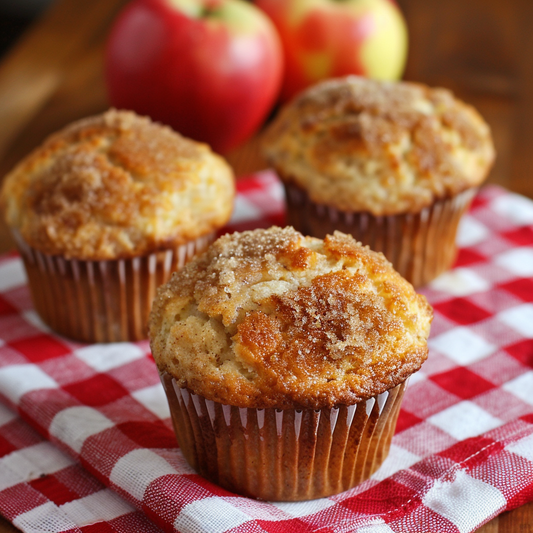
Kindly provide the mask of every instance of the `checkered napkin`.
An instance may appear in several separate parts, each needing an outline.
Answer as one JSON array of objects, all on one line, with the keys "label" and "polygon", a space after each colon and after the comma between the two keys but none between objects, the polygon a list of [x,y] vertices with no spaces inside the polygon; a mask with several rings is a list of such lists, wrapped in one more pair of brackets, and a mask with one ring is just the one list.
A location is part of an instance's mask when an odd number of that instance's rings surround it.
[{"label": "checkered napkin", "polygon": [[[177,448],[163,392],[146,342],[86,346],[74,343],[50,333],[33,311],[20,261],[16,255],[0,257],[0,398],[4,405],[0,407],[0,512],[25,532],[70,532],[93,533],[174,530],[184,533],[250,533],[313,532],[317,533],[470,532],[500,513],[533,499],[533,202],[495,187],[483,189],[462,224],[459,239],[461,250],[456,267],[423,290],[435,309],[428,362],[410,380],[388,459],[370,480],[338,496],[303,503],[267,503],[236,496],[206,481],[190,469]],[[261,173],[242,181],[230,230],[283,224],[283,194],[273,174]]]}]

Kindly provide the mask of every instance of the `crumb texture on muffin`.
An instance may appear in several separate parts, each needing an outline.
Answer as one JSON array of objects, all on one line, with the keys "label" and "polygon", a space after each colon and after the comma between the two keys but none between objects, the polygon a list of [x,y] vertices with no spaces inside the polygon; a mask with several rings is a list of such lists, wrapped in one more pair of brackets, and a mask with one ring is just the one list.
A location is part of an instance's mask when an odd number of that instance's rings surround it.
[{"label": "crumb texture on muffin", "polygon": [[450,91],[407,82],[385,82],[349,76],[323,82],[304,92],[283,109],[266,132],[263,147],[266,158],[285,181],[292,182],[307,191],[313,201],[348,211],[363,211],[378,215],[417,212],[439,199],[454,195],[470,187],[478,186],[485,178],[494,161],[494,149],[489,127],[475,109],[454,97]]},{"label": "crumb texture on muffin", "polygon": [[416,293],[411,285],[395,272],[383,255],[371,251],[340,231],[322,240],[303,236],[292,228],[271,228],[227,235],[217,240],[208,251],[191,262],[158,291],[150,319],[150,334],[152,353],[161,372],[168,372],[181,386],[212,400],[240,407],[319,408],[355,403],[394,387],[418,369],[427,357],[427,346],[432,310],[424,297]]},{"label": "crumb texture on muffin", "polygon": [[131,112],[111,110],[104,114],[79,121],[54,134],[24,160],[6,177],[1,198],[8,224],[17,230],[29,245],[45,253],[62,255],[68,258],[92,260],[135,256],[161,248],[176,245],[195,239],[224,225],[230,217],[235,189],[232,171],[224,160],[210,150],[208,146],[185,138],[170,129]]}]

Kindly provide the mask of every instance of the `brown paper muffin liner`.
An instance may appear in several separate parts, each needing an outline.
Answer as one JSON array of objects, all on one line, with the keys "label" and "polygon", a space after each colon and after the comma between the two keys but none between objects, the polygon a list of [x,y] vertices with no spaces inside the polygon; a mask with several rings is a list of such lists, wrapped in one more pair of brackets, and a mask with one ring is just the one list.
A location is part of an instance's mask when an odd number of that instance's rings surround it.
[{"label": "brown paper muffin liner", "polygon": [[168,280],[172,272],[180,268],[197,253],[204,250],[214,240],[215,234],[206,235],[188,243],[142,256],[127,259],[95,261],[68,259],[59,256],[44,254],[27,245],[17,232],[13,232],[24,263],[35,308],[42,319],[51,329],[64,336],[78,341],[97,343],[143,340],[147,338],[147,321],[157,287]]},{"label": "brown paper muffin liner", "polygon": [[457,250],[455,241],[458,225],[461,217],[468,208],[477,191],[474,187],[453,197],[437,201],[417,213],[412,213],[384,216],[375,216],[366,212],[345,212],[329,206],[313,202],[301,188],[289,182],[284,182],[287,204],[287,223],[305,235],[309,235],[322,238],[336,230],[353,235],[355,239],[375,250],[383,253],[399,273],[416,287],[426,284],[451,267],[456,258]]},{"label": "brown paper muffin liner", "polygon": [[315,499],[339,493],[353,487],[371,476],[386,458],[394,431],[405,386],[405,382],[388,391],[358,404],[327,409],[292,409],[288,410],[241,408],[213,402],[179,387],[174,379],[167,373],[162,373],[161,378],[169,402],[172,419],[179,445],[187,461],[202,476],[230,491],[246,496],[269,501],[294,501]]}]

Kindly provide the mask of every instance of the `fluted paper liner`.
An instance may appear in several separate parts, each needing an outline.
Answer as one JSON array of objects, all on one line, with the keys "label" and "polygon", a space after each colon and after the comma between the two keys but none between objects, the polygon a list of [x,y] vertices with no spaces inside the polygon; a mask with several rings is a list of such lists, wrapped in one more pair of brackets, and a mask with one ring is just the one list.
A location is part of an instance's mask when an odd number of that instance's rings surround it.
[{"label": "fluted paper liner", "polygon": [[455,243],[458,225],[461,217],[468,208],[477,190],[473,187],[453,197],[437,201],[417,213],[411,213],[385,216],[375,216],[366,212],[348,212],[313,202],[305,191],[292,183],[284,182],[287,204],[287,223],[305,235],[309,235],[322,238],[336,230],[353,235],[355,239],[368,246],[373,250],[382,252],[400,274],[417,287],[425,285],[451,267],[456,258],[457,248]]},{"label": "fluted paper liner", "polygon": [[374,473],[387,456],[398,416],[405,383],[368,400],[354,405],[325,409],[291,409],[287,410],[240,408],[211,401],[180,387],[169,374],[163,373],[161,377],[169,403],[174,427],[180,448],[189,464],[202,476],[230,491],[258,499],[274,501],[293,501],[315,499],[342,492],[362,482]]},{"label": "fluted paper liner", "polygon": [[56,332],[72,339],[84,342],[106,342],[135,341],[147,338],[147,321],[157,287],[166,282],[174,271],[180,268],[197,253],[204,250],[214,239],[214,234],[210,234],[176,247],[159,251],[143,256],[125,259],[93,261],[70,259],[42,253],[27,245],[20,235],[14,233],[26,270],[30,289],[35,308],[42,320]]}]

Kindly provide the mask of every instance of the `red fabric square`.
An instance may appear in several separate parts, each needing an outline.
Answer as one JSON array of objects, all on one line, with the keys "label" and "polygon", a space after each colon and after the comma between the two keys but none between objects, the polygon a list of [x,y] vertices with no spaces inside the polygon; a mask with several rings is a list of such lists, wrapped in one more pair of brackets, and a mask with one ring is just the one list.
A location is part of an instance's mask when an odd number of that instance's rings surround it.
[{"label": "red fabric square", "polygon": [[10,303],[0,296],[0,315],[3,314],[8,314],[16,312],[16,309]]},{"label": "red fabric square", "polygon": [[154,422],[144,422],[136,421],[118,425],[117,428],[125,434],[130,439],[140,446],[147,448],[177,448],[178,444],[174,432],[172,431],[160,421]]},{"label": "red fabric square", "polygon": [[431,376],[431,380],[436,383],[442,388],[450,392],[463,399],[469,399],[495,388],[496,386],[478,375],[463,367],[459,367],[437,375]]},{"label": "red fabric square", "polygon": [[[503,444],[481,436],[467,439],[459,442],[442,452],[438,455],[451,459],[456,463],[461,463],[467,459],[468,468],[473,468],[479,464],[487,460],[488,457],[503,450],[504,446]],[[480,452],[483,448],[484,452]]]},{"label": "red fabric square", "polygon": [[526,279],[520,279],[501,285],[500,287],[505,290],[511,293],[519,298],[523,301],[528,302],[533,302],[533,279],[528,278]]},{"label": "red fabric square", "polygon": [[523,364],[528,366],[533,367],[533,339],[528,339],[507,347],[505,351],[518,360]]},{"label": "red fabric square", "polygon": [[[247,522],[238,528],[234,529],[235,533],[256,533],[254,532],[261,533],[265,532],[272,533],[286,533],[290,532],[299,533],[308,533],[313,530],[308,525],[298,518],[287,520],[277,522],[276,521],[258,520],[254,522]],[[333,529],[321,527],[320,529],[320,533],[330,533]],[[248,529],[249,527],[253,527],[253,529]]]},{"label": "red fabric square", "polygon": [[502,236],[508,240],[518,245],[529,245],[533,244],[533,227],[526,226],[512,231],[503,233]]},{"label": "red fabric square", "polygon": [[396,427],[396,434],[415,425],[421,422],[422,419],[407,411],[401,409]]},{"label": "red fabric square", "polygon": [[460,249],[456,260],[454,266],[458,267],[460,266],[462,267],[485,261],[485,257],[479,253],[471,249],[464,248],[466,249]]},{"label": "red fabric square", "polygon": [[70,349],[51,336],[44,334],[9,343],[10,346],[25,356],[30,361],[36,363],[65,355],[70,353]]},{"label": "red fabric square", "polygon": [[99,374],[83,381],[70,384],[63,387],[65,391],[69,393],[76,398],[82,403],[88,406],[101,406],[112,402],[128,394],[127,390],[114,380],[104,374]]},{"label": "red fabric square", "polygon": [[479,208],[484,207],[488,204],[491,199],[486,193],[488,192],[486,189],[485,190],[481,190],[474,198],[472,202],[470,207],[470,211],[474,211]]},{"label": "red fabric square", "polygon": [[12,443],[8,441],[0,434],[0,458],[3,457],[16,450],[16,448]]},{"label": "red fabric square", "polygon": [[68,502],[75,500],[78,498],[77,494],[69,489],[52,475],[46,475],[48,476],[40,477],[30,482],[31,486],[57,505],[61,505]]},{"label": "red fabric square", "polygon": [[533,501],[533,479],[531,479],[531,483],[517,494],[507,500],[507,505],[506,510],[509,511]]},{"label": "red fabric square", "polygon": [[465,298],[456,298],[433,306],[438,312],[458,324],[466,325],[475,323],[488,318],[492,315]]},{"label": "red fabric square", "polygon": [[259,191],[263,191],[267,188],[263,182],[253,175],[251,176],[241,177],[237,182],[236,186],[238,193],[246,193]]},{"label": "red fabric square", "polygon": [[528,423],[533,424],[533,413],[531,414],[525,415],[520,419]]},{"label": "red fabric square", "polygon": [[388,478],[366,491],[346,500],[339,502],[339,504],[350,509],[357,513],[372,514],[378,514],[387,513],[391,521],[405,513],[406,502],[411,501],[411,507],[416,507],[420,502],[417,491],[412,488],[396,482],[392,478]]}]

